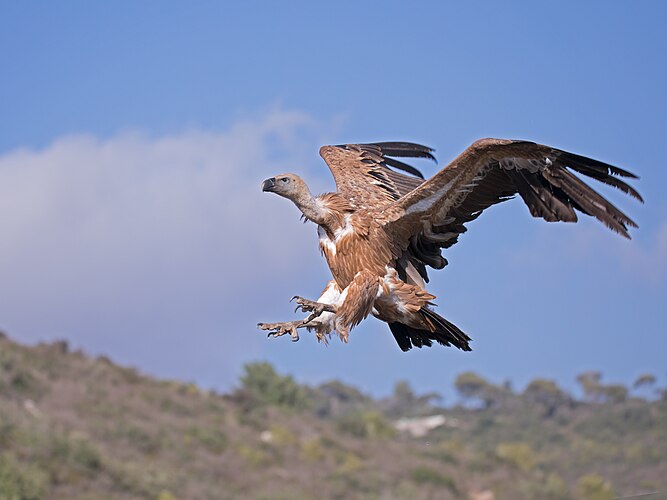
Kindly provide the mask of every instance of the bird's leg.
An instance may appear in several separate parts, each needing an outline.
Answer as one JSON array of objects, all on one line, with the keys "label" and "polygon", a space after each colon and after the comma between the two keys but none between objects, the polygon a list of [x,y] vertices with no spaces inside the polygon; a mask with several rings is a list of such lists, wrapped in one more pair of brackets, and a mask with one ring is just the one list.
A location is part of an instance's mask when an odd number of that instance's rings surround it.
[{"label": "bird's leg", "polygon": [[336,307],[336,303],[340,296],[340,288],[336,285],[335,281],[330,281],[317,301],[311,301],[297,296],[292,299],[298,302],[297,310],[301,309],[305,312],[310,312],[311,314],[302,320],[297,321],[274,323],[258,323],[260,329],[269,331],[268,337],[277,337],[289,333],[293,341],[299,340],[298,328],[307,328],[315,331],[317,336],[318,341],[324,341],[326,344],[327,337],[333,329]]},{"label": "bird's leg", "polygon": [[268,337],[278,337],[289,333],[293,342],[299,341],[299,336],[297,330],[299,328],[307,327],[308,323],[307,318],[299,321],[294,321],[271,323],[258,323],[258,328],[269,331]]},{"label": "bird's leg", "polygon": [[363,270],[356,274],[354,278],[347,288],[347,292],[344,301],[338,306],[335,321],[335,329],[339,334],[342,341],[347,343],[350,330],[369,315],[373,308],[380,284],[380,278],[368,270]]},{"label": "bird's leg", "polygon": [[311,312],[310,316],[306,320],[307,323],[319,317],[324,312],[336,313],[337,309],[336,305],[314,301],[298,296],[294,296],[290,301],[296,301],[297,305],[294,312],[301,310],[304,312]]},{"label": "bird's leg", "polygon": [[278,337],[289,333],[293,341],[298,341],[299,337],[297,328],[312,328],[317,330],[318,340],[323,340],[322,330],[323,330],[321,322],[315,322],[324,312],[335,313],[337,308],[330,304],[313,301],[296,296],[292,300],[296,299],[298,305],[295,311],[301,310],[312,313],[302,320],[294,321],[271,323],[258,323],[258,328],[265,330],[269,330],[268,337]]}]

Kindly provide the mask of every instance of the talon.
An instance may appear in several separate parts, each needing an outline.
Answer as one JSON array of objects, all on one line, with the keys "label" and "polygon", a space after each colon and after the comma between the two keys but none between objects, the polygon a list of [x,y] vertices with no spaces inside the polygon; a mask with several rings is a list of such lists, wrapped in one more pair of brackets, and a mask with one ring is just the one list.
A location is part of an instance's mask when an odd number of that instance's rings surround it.
[{"label": "talon", "polygon": [[307,318],[303,320],[303,324],[306,324],[320,316],[320,313],[316,312],[312,312]]},{"label": "talon", "polygon": [[258,323],[258,327],[263,330],[269,330],[266,338],[276,338],[285,334],[289,334],[293,342],[295,342],[299,340],[297,329],[306,323],[299,321],[291,321],[293,322],[271,323]]}]

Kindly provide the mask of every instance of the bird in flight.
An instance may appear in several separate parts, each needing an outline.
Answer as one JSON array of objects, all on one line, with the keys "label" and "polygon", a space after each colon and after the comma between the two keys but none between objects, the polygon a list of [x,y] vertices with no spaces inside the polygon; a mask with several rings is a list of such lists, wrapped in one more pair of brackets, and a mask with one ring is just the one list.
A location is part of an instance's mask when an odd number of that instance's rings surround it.
[{"label": "bird in flight", "polygon": [[257,324],[272,337],[289,334],[294,341],[298,340],[298,329],[305,328],[315,332],[318,340],[326,340],[334,331],[346,343],[350,330],[371,314],[387,323],[400,348],[405,352],[413,347],[431,346],[434,342],[468,351],[470,338],[459,328],[433,310],[435,296],[426,290],[427,268],[441,269],[448,264],[441,252],[457,242],[467,223],[477,218],[486,208],[520,195],[533,216],[549,221],[577,222],[577,212],[595,217],[613,231],[629,239],[628,227],[638,227],[631,219],[580,179],[579,174],[611,186],[643,202],[638,192],[620,178],[638,178],[626,170],[586,157],[527,141],[494,139],[480,139],[427,181],[415,168],[395,158],[424,158],[436,161],[431,148],[408,142],[387,142],[325,146],[319,151],[335,178],[337,192],[313,196],[304,181],[296,174],[281,174],[263,181],[261,189],[291,200],[300,210],[304,219],[317,225],[319,245],[333,276],[316,302],[296,296],[297,309],[309,314],[303,320]]}]

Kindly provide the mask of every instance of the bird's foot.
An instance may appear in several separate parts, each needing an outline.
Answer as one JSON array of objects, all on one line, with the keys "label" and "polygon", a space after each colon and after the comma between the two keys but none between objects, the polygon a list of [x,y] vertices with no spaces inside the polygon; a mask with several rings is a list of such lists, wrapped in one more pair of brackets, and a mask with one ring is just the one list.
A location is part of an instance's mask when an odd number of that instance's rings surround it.
[{"label": "bird's foot", "polygon": [[336,309],[334,305],[313,301],[299,296],[295,296],[289,301],[296,301],[297,305],[295,312],[300,310],[311,313],[305,322],[309,322],[318,317],[324,312],[336,313]]},{"label": "bird's foot", "polygon": [[299,341],[299,337],[297,329],[305,325],[305,321],[288,321],[290,322],[267,323],[258,323],[258,328],[262,330],[269,330],[268,337],[272,337],[276,338],[285,334],[289,334],[293,342]]}]

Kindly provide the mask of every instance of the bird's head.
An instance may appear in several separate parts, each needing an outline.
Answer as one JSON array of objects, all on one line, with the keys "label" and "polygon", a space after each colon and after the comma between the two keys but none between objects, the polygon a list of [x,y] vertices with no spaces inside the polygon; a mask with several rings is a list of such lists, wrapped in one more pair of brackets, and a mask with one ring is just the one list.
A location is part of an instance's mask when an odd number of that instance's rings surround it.
[{"label": "bird's head", "polygon": [[289,199],[295,201],[302,195],[309,193],[308,189],[304,181],[298,176],[298,175],[297,174],[286,174],[281,174],[263,181],[262,186],[262,191],[267,192],[272,192]]}]

